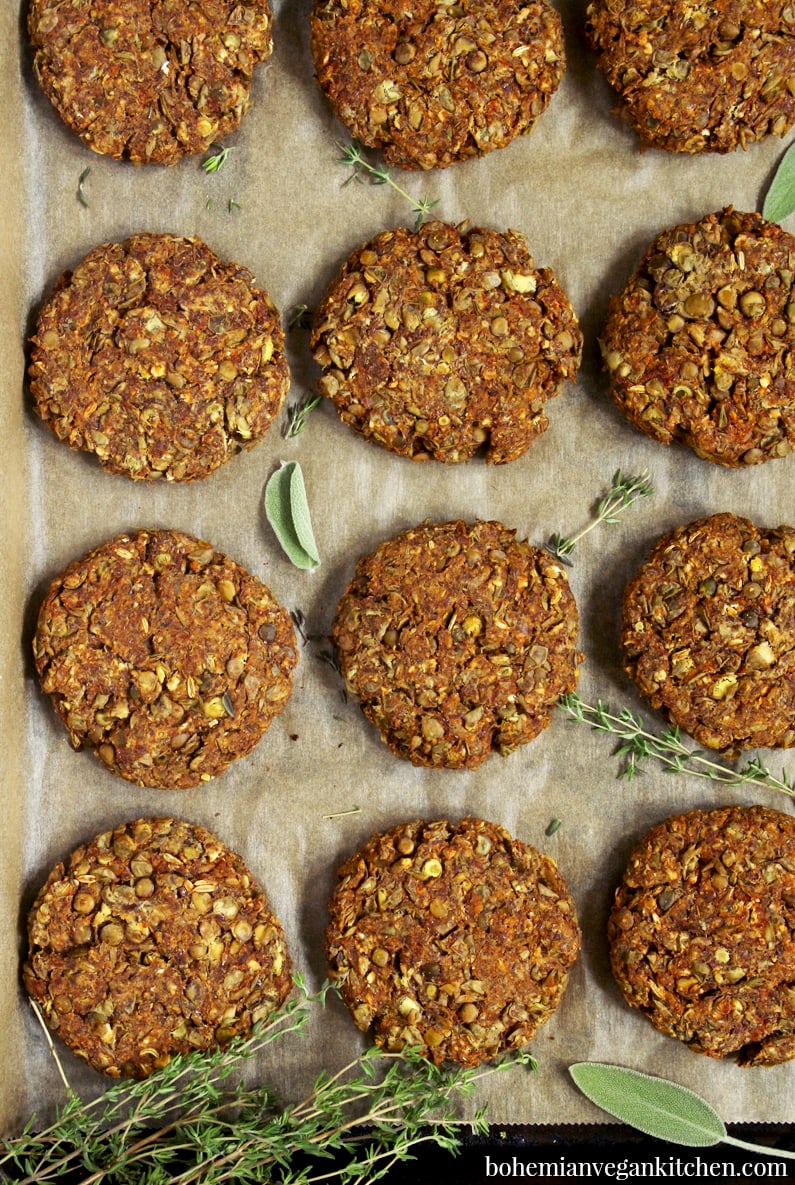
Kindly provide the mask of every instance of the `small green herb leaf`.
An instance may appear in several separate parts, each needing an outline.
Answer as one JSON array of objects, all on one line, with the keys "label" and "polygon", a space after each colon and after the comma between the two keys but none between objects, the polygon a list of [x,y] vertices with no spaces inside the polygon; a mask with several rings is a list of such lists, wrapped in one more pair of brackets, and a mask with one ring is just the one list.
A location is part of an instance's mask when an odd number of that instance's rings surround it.
[{"label": "small green herb leaf", "polygon": [[266,484],[265,499],[266,515],[285,553],[294,565],[303,569],[313,569],[321,563],[313,533],[305,485],[300,465],[294,461],[281,464]]},{"label": "small green herb leaf", "polygon": [[615,1065],[585,1062],[571,1065],[570,1073],[576,1085],[593,1102],[620,1120],[651,1136],[684,1145],[706,1147],[724,1140],[727,1134],[723,1121],[707,1102],[690,1090],[667,1080]]},{"label": "small green herb leaf", "polygon": [[81,173],[79,177],[77,191],[77,198],[81,205],[87,208],[91,205],[85,191],[85,183],[91,172],[91,167],[87,166]]},{"label": "small green herb leaf", "polygon": [[782,158],[764,200],[762,211],[763,217],[769,221],[780,222],[795,211],[795,143],[792,143]]}]

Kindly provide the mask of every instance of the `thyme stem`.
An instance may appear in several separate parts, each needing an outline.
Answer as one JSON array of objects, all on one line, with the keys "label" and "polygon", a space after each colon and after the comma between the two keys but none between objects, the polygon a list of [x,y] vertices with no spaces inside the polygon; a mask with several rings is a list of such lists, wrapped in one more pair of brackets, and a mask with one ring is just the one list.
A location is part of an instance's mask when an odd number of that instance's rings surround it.
[{"label": "thyme stem", "polygon": [[560,698],[561,707],[574,719],[589,726],[592,730],[611,734],[623,742],[614,753],[623,759],[619,775],[631,780],[639,770],[643,761],[652,759],[660,763],[668,772],[689,774],[727,785],[749,784],[795,796],[795,787],[784,769],[778,777],[764,765],[758,755],[751,758],[742,766],[731,767],[711,758],[702,750],[689,747],[682,741],[679,728],[675,726],[658,735],[647,730],[642,717],[625,707],[616,712],[599,698],[595,706],[585,702],[574,692]]},{"label": "thyme stem", "polygon": [[624,511],[633,505],[638,499],[651,496],[654,490],[647,472],[637,475],[626,475],[618,468],[613,478],[613,483],[607,494],[598,501],[594,517],[582,528],[571,537],[563,537],[559,534],[554,534],[548,545],[557,558],[562,560],[571,555],[582,538],[602,523],[611,524],[617,523]]},{"label": "thyme stem", "polygon": [[[117,1083],[92,1102],[83,1103],[65,1081],[67,1100],[48,1129],[34,1132],[32,1120],[20,1136],[0,1142],[0,1176],[27,1185],[81,1176],[79,1185],[129,1185],[134,1182],[150,1185],[216,1185],[271,1180],[275,1170],[282,1185],[339,1180],[348,1185],[377,1181],[395,1162],[406,1159],[415,1145],[431,1140],[453,1152],[457,1149],[459,1123],[449,1112],[456,1096],[469,1094],[483,1075],[516,1063],[536,1065],[526,1052],[478,1071],[440,1068],[414,1049],[402,1054],[384,1054],[373,1047],[331,1075],[322,1072],[305,1098],[283,1108],[269,1087],[220,1086],[251,1056],[281,1036],[304,1028],[311,1004],[323,1004],[330,985],[307,997],[302,979],[296,976],[301,995],[287,1004],[264,1029],[258,1026],[251,1037],[210,1053],[177,1058],[142,1081]],[[486,1111],[480,1110],[473,1123],[484,1130]],[[325,1172],[322,1158],[335,1157]]]},{"label": "thyme stem", "polygon": [[338,158],[339,162],[352,168],[352,174],[344,184],[348,184],[351,180],[360,179],[365,172],[373,184],[387,184],[398,194],[410,203],[416,219],[414,229],[418,230],[429,214],[438,204],[438,199],[432,201],[427,194],[417,199],[395,181],[389,169],[383,164],[375,165],[366,159],[361,143],[352,140],[347,146],[339,145],[342,155]]}]

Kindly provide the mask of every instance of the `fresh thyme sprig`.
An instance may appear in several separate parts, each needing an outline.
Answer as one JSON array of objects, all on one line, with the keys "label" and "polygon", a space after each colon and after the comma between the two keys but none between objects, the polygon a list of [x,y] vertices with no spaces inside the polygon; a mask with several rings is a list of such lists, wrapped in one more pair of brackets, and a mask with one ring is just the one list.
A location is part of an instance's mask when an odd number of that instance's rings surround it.
[{"label": "fresh thyme sprig", "polygon": [[342,155],[338,158],[339,162],[352,168],[353,172],[344,184],[348,184],[351,180],[360,179],[366,174],[372,184],[380,185],[387,184],[397,193],[411,203],[415,219],[414,230],[418,230],[432,210],[438,205],[438,199],[433,200],[426,194],[417,200],[395,181],[389,169],[383,164],[374,164],[365,157],[362,145],[356,141],[352,141],[347,146],[339,145]]},{"label": "fresh thyme sprig", "polygon": [[574,692],[561,697],[560,703],[563,709],[577,721],[588,724],[594,731],[609,733],[621,741],[614,754],[622,759],[620,775],[631,781],[645,760],[656,760],[670,773],[686,773],[726,785],[749,784],[795,796],[795,787],[784,770],[776,777],[756,755],[740,766],[732,767],[718,762],[699,749],[691,748],[682,741],[679,727],[673,727],[656,735],[647,729],[641,716],[624,707],[616,712],[599,698],[595,707],[585,702]]},{"label": "fresh thyme sprig", "polygon": [[234,150],[230,147],[224,147],[219,145],[214,153],[202,162],[202,168],[207,174],[215,173],[221,170],[226,163],[230,153]]},{"label": "fresh thyme sprig", "polygon": [[287,326],[289,330],[308,328],[311,323],[312,315],[312,311],[309,306],[303,303],[299,303],[291,308],[287,321]]},{"label": "fresh thyme sprig", "polygon": [[[334,1074],[321,1073],[304,1100],[283,1107],[269,1086],[227,1085],[242,1063],[283,1035],[304,1029],[313,1004],[325,1002],[329,984],[307,997],[302,979],[295,977],[301,994],[251,1036],[212,1053],[176,1059],[143,1081],[119,1083],[86,1104],[71,1089],[51,1126],[36,1132],[32,1120],[20,1136],[0,1143],[0,1173],[21,1185],[69,1179],[80,1185],[211,1185],[278,1180],[282,1185],[337,1181],[352,1185],[379,1180],[397,1161],[408,1159],[416,1146],[428,1140],[454,1153],[459,1147],[459,1126],[452,1112],[456,1098],[471,1095],[481,1077],[518,1063],[536,1068],[534,1059],[525,1051],[479,1070],[438,1067],[416,1050],[390,1056],[372,1048]],[[485,1110],[481,1108],[470,1125],[478,1132],[486,1131]]]},{"label": "fresh thyme sprig", "polygon": [[310,414],[322,401],[322,396],[318,394],[309,394],[296,403],[288,404],[286,410],[286,419],[282,431],[283,438],[292,438],[298,436],[303,429]]},{"label": "fresh thyme sprig", "polygon": [[564,537],[556,533],[550,540],[548,545],[557,558],[563,560],[570,556],[581,539],[601,523],[612,524],[618,522],[623,512],[634,504],[638,499],[650,496],[655,492],[647,472],[637,475],[626,475],[618,468],[613,478],[613,483],[607,494],[598,501],[594,517],[588,524],[570,537]]}]

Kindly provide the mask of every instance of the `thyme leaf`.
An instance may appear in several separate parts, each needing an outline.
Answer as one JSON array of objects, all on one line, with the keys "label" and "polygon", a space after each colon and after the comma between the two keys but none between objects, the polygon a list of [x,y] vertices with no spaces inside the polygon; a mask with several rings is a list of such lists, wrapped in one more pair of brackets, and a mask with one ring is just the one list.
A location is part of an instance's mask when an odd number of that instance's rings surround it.
[{"label": "thyme leaf", "polygon": [[622,759],[619,775],[630,781],[640,771],[643,761],[656,761],[668,772],[689,774],[726,785],[748,784],[777,791],[795,798],[795,787],[783,769],[778,777],[756,755],[740,766],[732,767],[715,760],[702,750],[691,747],[683,742],[679,728],[674,726],[657,735],[647,729],[641,716],[624,707],[616,711],[599,698],[595,706],[587,703],[575,692],[561,697],[560,706],[576,721],[586,724],[594,731],[607,733],[618,738],[620,742],[613,753]]},{"label": "thyme leaf", "polygon": [[721,1142],[766,1155],[795,1159],[795,1153],[739,1140],[729,1135],[722,1119],[709,1103],[693,1091],[669,1080],[620,1066],[591,1062],[570,1065],[569,1071],[576,1085],[590,1100],[613,1116],[650,1136],[690,1147],[711,1146]]},{"label": "thyme leaf", "polygon": [[621,515],[639,499],[650,496],[655,492],[647,471],[638,475],[625,475],[619,468],[613,478],[613,483],[609,491],[598,501],[593,519],[571,537],[564,537],[557,533],[549,540],[548,547],[559,560],[566,561],[582,538],[600,524],[616,524],[620,519]]},{"label": "thyme leaf", "polygon": [[77,199],[84,208],[90,208],[90,203],[85,191],[85,184],[91,172],[91,167],[87,166],[81,173],[78,180],[77,193]]},{"label": "thyme leaf", "polygon": [[[69,1179],[79,1185],[144,1182],[148,1185],[219,1185],[223,1182],[319,1182],[339,1180],[353,1183],[377,1181],[396,1163],[411,1158],[414,1147],[429,1140],[454,1153],[460,1147],[460,1123],[453,1117],[456,1100],[472,1094],[480,1078],[518,1063],[536,1069],[534,1058],[523,1051],[478,1070],[438,1067],[416,1050],[386,1055],[373,1047],[334,1074],[321,1073],[304,1099],[283,1106],[270,1085],[245,1086],[238,1078],[244,1062],[286,1035],[304,1030],[314,1005],[323,1005],[331,986],[326,982],[314,996],[307,995],[303,979],[295,977],[299,993],[268,1021],[220,1050],[176,1058],[142,1081],[122,1081],[87,1103],[70,1089],[52,1124],[39,1129],[32,1119],[20,1135],[0,1142],[0,1174],[23,1185]],[[472,1124],[476,1131],[485,1132],[485,1108],[479,1109]]]},{"label": "thyme leaf", "polygon": [[374,164],[365,157],[362,145],[357,141],[351,141],[347,146],[339,145],[342,154],[338,159],[339,163],[352,167],[352,174],[344,184],[348,184],[352,180],[362,180],[366,175],[372,184],[379,185],[386,184],[411,204],[415,219],[414,230],[418,231],[430,213],[439,203],[439,199],[431,200],[427,194],[417,199],[410,194],[395,181],[389,169],[384,164]]},{"label": "thyme leaf", "polygon": [[792,143],[785,153],[779,164],[766,194],[762,209],[762,216],[770,222],[781,222],[795,211],[795,143]]}]

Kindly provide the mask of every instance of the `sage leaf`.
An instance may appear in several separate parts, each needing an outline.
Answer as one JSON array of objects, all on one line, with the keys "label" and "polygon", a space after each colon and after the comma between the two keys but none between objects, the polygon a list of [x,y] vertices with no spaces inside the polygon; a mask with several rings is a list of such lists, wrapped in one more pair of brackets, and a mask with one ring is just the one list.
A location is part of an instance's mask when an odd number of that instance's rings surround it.
[{"label": "sage leaf", "polygon": [[295,460],[280,465],[267,482],[265,493],[265,508],[266,516],[283,550],[293,564],[302,569],[314,569],[321,563],[313,533],[304,479],[300,466]]},{"label": "sage leaf", "polygon": [[572,1064],[570,1073],[576,1085],[593,1102],[620,1120],[650,1136],[689,1146],[711,1146],[727,1138],[724,1122],[708,1103],[692,1091],[675,1083],[620,1066],[590,1062]]},{"label": "sage leaf", "polygon": [[765,197],[762,212],[764,218],[772,222],[780,222],[795,211],[795,143],[793,143],[785,153],[781,160]]},{"label": "sage leaf", "polygon": [[650,1136],[683,1145],[705,1147],[721,1142],[762,1155],[786,1159],[795,1159],[795,1152],[745,1141],[729,1135],[721,1118],[705,1100],[689,1089],[665,1079],[615,1065],[591,1062],[572,1064],[569,1069],[574,1082],[591,1101],[623,1122]]}]

